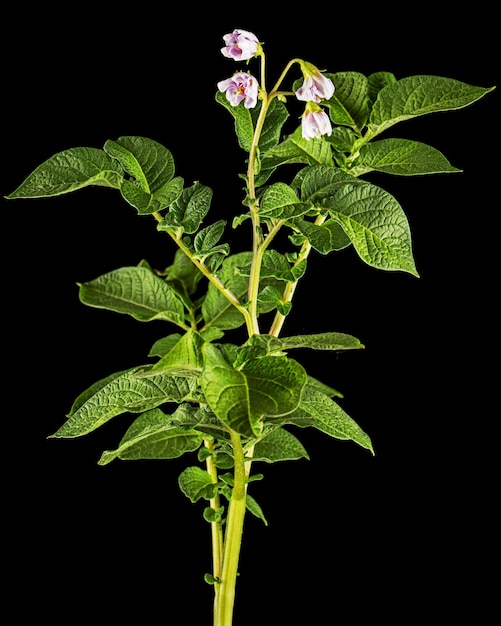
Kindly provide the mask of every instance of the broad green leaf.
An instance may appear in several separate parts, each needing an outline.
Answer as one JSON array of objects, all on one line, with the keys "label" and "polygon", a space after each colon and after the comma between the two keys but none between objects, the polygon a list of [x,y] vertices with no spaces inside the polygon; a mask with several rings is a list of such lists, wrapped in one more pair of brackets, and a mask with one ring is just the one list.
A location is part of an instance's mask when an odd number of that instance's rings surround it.
[{"label": "broad green leaf", "polygon": [[[273,249],[264,251],[261,269],[261,279],[274,278],[281,281],[292,282],[296,282],[304,274],[305,268],[305,264],[293,266],[284,255]],[[251,266],[249,265],[238,269],[246,277],[250,276]]]},{"label": "broad green leaf", "polygon": [[301,427],[312,427],[332,437],[343,440],[351,440],[374,454],[372,443],[369,437],[347,413],[333,400],[323,393],[307,385],[303,393],[299,408],[282,420],[282,424],[291,424]]},{"label": "broad green leaf", "polygon": [[55,438],[70,438],[80,436],[93,431],[114,417],[127,412],[138,413],[153,409],[166,402],[174,402],[178,403],[193,399],[198,386],[194,379],[174,377],[160,374],[151,378],[136,377],[136,373],[149,366],[139,366],[107,378],[105,383],[93,385],[93,393],[85,393],[74,406],[63,426],[51,436]]},{"label": "broad green leaf", "polygon": [[168,230],[182,228],[183,231],[189,234],[195,233],[199,228],[210,207],[213,192],[210,188],[202,184],[197,181],[190,187],[184,190],[182,194],[176,201],[171,204],[168,212],[165,216],[163,221],[158,224],[158,230]]},{"label": "broad green leaf", "polygon": [[310,208],[309,205],[301,203],[294,190],[285,183],[280,182],[272,185],[265,190],[260,200],[259,214],[262,218],[266,218],[280,220],[287,220],[307,213]]},{"label": "broad green leaf", "polygon": [[303,202],[317,205],[321,204],[323,198],[331,196],[342,187],[347,184],[355,184],[359,181],[352,175],[336,167],[325,165],[316,165],[303,168],[295,177],[292,183],[293,188],[299,187],[301,191],[301,199]]},{"label": "broad green leaf", "polygon": [[350,72],[340,72],[333,74],[325,74],[326,77],[331,79],[335,87],[335,91],[332,97],[323,103],[329,110],[330,117],[335,124],[356,128],[359,133],[364,126],[368,117],[369,112],[368,103],[368,82],[367,77],[358,72]]},{"label": "broad green leaf", "polygon": [[309,456],[302,444],[295,436],[282,428],[278,427],[273,429],[261,439],[258,442],[255,446],[253,456],[253,460],[271,463],[279,461],[283,461],[296,460],[302,458],[309,459]]},{"label": "broad green leaf", "polygon": [[417,141],[395,138],[391,138],[372,142],[363,146],[360,150],[360,157],[357,161],[355,169],[359,175],[372,171],[377,171],[390,174],[406,176],[455,172],[460,172],[461,170],[452,166],[441,152],[430,146]]},{"label": "broad green leaf", "polygon": [[[287,109],[284,103],[275,98],[270,103],[259,139],[259,150],[263,153],[278,144],[280,138],[283,125],[289,116]],[[258,116],[260,111],[260,107],[256,107],[251,111],[254,121],[254,128],[256,125]]]},{"label": "broad green leaf", "polygon": [[340,223],[361,259],[369,265],[382,270],[400,270],[418,276],[412,254],[410,228],[406,217],[401,207],[394,197],[384,190],[369,183],[365,182],[352,185],[344,185],[334,196],[323,200],[323,206],[328,209],[331,216]]},{"label": "broad green leaf", "polygon": [[144,372],[145,376],[150,377],[160,373],[169,373],[169,375],[198,377],[202,369],[203,364],[202,349],[204,342],[200,334],[190,328],[171,349],[171,350],[149,369]]},{"label": "broad green leaf", "polygon": [[202,498],[208,500],[212,498],[216,495],[218,487],[217,483],[214,483],[209,473],[199,467],[193,466],[185,469],[180,475],[178,481],[181,491],[194,503]]},{"label": "broad green leaf", "polygon": [[102,149],[81,147],[73,148],[55,154],[35,169],[14,192],[7,196],[7,199],[22,198],[35,198],[55,196],[71,192],[82,188],[91,185],[119,188],[123,177],[123,170],[119,163],[106,154]]},{"label": "broad green leaf", "polygon": [[[117,458],[124,460],[155,459],[172,459],[199,448],[203,441],[203,436],[199,431],[173,426],[173,416],[164,414],[162,410],[156,408],[141,414],[131,425],[116,450],[103,452],[98,464],[105,465]],[[186,410],[183,405],[176,410],[181,411]]]},{"label": "broad green leaf", "polygon": [[307,377],[303,367],[297,362],[286,357],[264,357],[249,362],[240,370],[234,369],[217,347],[211,344],[205,344],[203,349],[204,355],[204,367],[201,377],[201,384],[206,401],[216,416],[228,427],[245,436],[252,437],[259,436],[261,429],[261,421],[263,417],[274,417],[292,412],[299,403],[302,390],[306,383]]},{"label": "broad green leaf", "polygon": [[[225,93],[220,92],[216,92],[216,101],[223,106],[230,112],[234,119],[236,135],[240,146],[245,152],[250,152],[251,148],[254,131],[254,127],[252,117],[250,110],[246,109],[243,104],[236,106],[232,106],[227,99]],[[257,108],[262,105],[259,101]]]},{"label": "broad green leaf", "polygon": [[156,319],[161,319],[169,321],[184,327],[184,305],[172,287],[164,280],[145,267],[125,267],[110,272],[101,276],[94,280],[81,284],[79,293],[80,299],[84,304],[94,307],[106,309],[129,315],[140,321],[150,321]]},{"label": "broad green leaf", "polygon": [[494,89],[494,87],[486,88],[473,86],[454,79],[430,75],[417,75],[404,78],[389,84],[379,92],[372,108],[369,120],[369,132],[373,137],[399,122],[422,115],[438,112],[461,109],[476,101]]}]

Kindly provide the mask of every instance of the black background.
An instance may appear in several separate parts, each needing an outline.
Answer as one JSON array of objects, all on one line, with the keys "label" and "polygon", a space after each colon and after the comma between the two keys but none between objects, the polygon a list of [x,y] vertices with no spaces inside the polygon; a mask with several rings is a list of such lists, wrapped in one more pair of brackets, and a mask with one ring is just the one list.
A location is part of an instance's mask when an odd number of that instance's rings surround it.
[{"label": "black background", "polygon": [[[352,443],[333,440],[315,431],[296,431],[312,459],[255,468],[266,475],[251,491],[265,511],[269,526],[250,516],[246,520],[234,624],[359,624],[367,618],[399,624],[431,616],[445,623],[459,615],[481,625],[495,586],[490,569],[498,549],[495,504],[497,497],[495,433],[500,414],[494,391],[498,376],[498,264],[499,200],[497,174],[499,94],[497,90],[467,108],[401,123],[386,134],[420,140],[442,151],[463,173],[409,178],[374,176],[370,179],[394,195],[408,215],[419,277],[370,269],[349,250],[326,257],[313,255],[283,334],[337,330],[358,336],[366,350],[342,355],[299,352],[295,356],[316,376],[344,392],[343,407],[372,436],[376,457]],[[138,216],[112,189],[91,188],[53,199],[2,201],[4,362],[4,521],[8,588],[18,619],[30,615],[56,623],[122,621],[125,617],[142,624],[211,624],[212,589],[202,581],[210,566],[210,531],[202,516],[202,503],[192,505],[178,489],[177,476],[196,456],[164,462],[120,462],[96,466],[102,450],[115,448],[130,420],[120,417],[83,439],[66,441],[46,439],[61,425],[77,394],[110,373],[144,362],[153,340],[171,331],[158,322],[146,324],[79,304],[76,284],[144,258],[160,269],[171,263],[173,248],[149,217]],[[230,114],[214,101],[217,82],[233,74],[238,64],[221,56],[222,36],[237,27],[253,31],[265,45],[270,86],[291,57],[301,57],[328,71],[391,71],[398,77],[431,73],[486,87],[499,84],[494,19],[477,2],[466,14],[376,5],[363,11],[331,4],[277,9],[272,20],[257,6],[197,9],[187,4],[174,10],[144,3],[129,12],[120,4],[103,3],[68,12],[13,9],[4,40],[2,197],[13,191],[35,167],[58,151],[77,146],[99,146],[122,135],[143,135],[159,141],[174,153],[178,175],[207,184],[214,189],[213,211],[228,220],[242,209],[241,180],[245,155],[237,148]],[[234,249],[245,249],[246,226],[230,236]]]}]

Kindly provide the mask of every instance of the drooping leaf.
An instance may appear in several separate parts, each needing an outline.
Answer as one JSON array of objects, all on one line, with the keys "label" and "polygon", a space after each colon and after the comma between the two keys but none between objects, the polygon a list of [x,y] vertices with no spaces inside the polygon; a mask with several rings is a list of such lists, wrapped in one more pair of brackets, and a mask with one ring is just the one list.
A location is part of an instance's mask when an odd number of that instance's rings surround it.
[{"label": "drooping leaf", "polygon": [[147,268],[133,266],[111,271],[93,280],[80,285],[79,296],[83,303],[90,306],[114,311],[120,313],[127,314],[140,321],[150,321],[156,319],[163,319],[184,327],[184,305],[174,290],[169,284]]},{"label": "drooping leaf", "polygon": [[22,198],[35,198],[55,196],[71,192],[92,185],[119,188],[123,177],[123,170],[119,163],[107,155],[105,151],[95,148],[80,147],[65,150],[54,155],[36,168],[7,199]]},{"label": "drooping leaf", "polygon": [[[173,423],[173,416],[167,415],[160,409],[156,408],[141,414],[131,425],[120,442],[119,447],[115,450],[103,452],[98,464],[105,465],[117,458],[124,460],[155,459],[172,459],[199,448],[203,441],[203,437],[201,433],[195,430],[176,426]],[[187,410],[185,405],[181,405],[175,412]]]},{"label": "drooping leaf", "polygon": [[92,393],[86,392],[72,408],[67,420],[51,437],[56,438],[70,438],[80,436],[93,431],[116,416],[127,412],[132,413],[140,413],[157,407],[166,402],[180,403],[188,400],[197,399],[196,394],[198,386],[194,379],[174,377],[160,374],[151,378],[138,377],[134,375],[148,366],[138,366],[122,372],[114,376],[106,378],[104,383],[93,385]]},{"label": "drooping leaf", "polygon": [[476,101],[494,89],[494,87],[486,88],[473,86],[454,79],[430,75],[417,75],[404,78],[389,84],[379,91],[371,112],[369,120],[369,131],[372,136],[379,134],[399,122],[412,118],[432,113],[460,109],[467,106]]},{"label": "drooping leaf", "polygon": [[301,458],[309,459],[309,455],[299,440],[285,429],[279,427],[273,429],[261,439],[258,442],[255,446],[253,456],[253,460],[271,463],[279,461],[297,460]]}]

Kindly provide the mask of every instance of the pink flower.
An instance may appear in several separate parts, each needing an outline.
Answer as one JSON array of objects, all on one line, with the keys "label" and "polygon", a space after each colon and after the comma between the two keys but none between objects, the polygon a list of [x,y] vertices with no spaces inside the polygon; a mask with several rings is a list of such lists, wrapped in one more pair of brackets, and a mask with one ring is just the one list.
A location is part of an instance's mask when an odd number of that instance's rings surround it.
[{"label": "pink flower", "polygon": [[227,99],[232,106],[236,106],[244,99],[244,107],[248,109],[256,107],[258,96],[258,81],[251,75],[244,72],[237,72],[232,77],[219,82],[217,86],[220,92],[226,92]]},{"label": "pink flower", "polygon": [[226,46],[221,49],[222,54],[227,58],[231,58],[237,61],[241,61],[250,59],[254,57],[259,48],[259,41],[253,33],[239,29],[235,29],[232,33],[222,36]]},{"label": "pink flower", "polygon": [[317,74],[305,76],[304,83],[296,92],[296,97],[302,101],[312,101],[318,103],[322,100],[329,100],[333,95],[335,90],[334,85],[330,79],[324,76],[317,70]]},{"label": "pink flower", "polygon": [[311,102],[308,102],[304,113],[302,117],[302,137],[307,140],[314,138],[319,138],[323,135],[331,136],[332,128],[330,120],[327,114],[317,105]]}]

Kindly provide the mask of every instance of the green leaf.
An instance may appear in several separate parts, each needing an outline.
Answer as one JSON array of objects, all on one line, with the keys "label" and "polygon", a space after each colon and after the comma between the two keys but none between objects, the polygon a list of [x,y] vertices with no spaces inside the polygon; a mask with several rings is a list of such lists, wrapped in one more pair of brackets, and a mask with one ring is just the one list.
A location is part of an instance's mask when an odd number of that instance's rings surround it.
[{"label": "green leaf", "polygon": [[323,206],[328,209],[330,214],[343,228],[361,259],[369,265],[379,269],[405,271],[417,277],[418,275],[412,254],[410,229],[406,216],[396,199],[383,189],[369,183],[365,182],[344,186],[330,198],[323,199]]},{"label": "green leaf", "polygon": [[369,114],[368,101],[368,82],[367,77],[358,72],[340,72],[333,74],[325,74],[325,76],[331,79],[335,87],[335,92],[331,99],[327,100],[323,104],[329,109],[330,117],[335,124],[349,126],[360,131],[365,124]]},{"label": "green leaf", "polygon": [[310,209],[309,205],[301,203],[294,190],[285,183],[280,182],[272,185],[265,190],[260,200],[259,214],[263,218],[282,220],[287,220],[305,214]]},{"label": "green leaf", "polygon": [[307,379],[306,373],[300,364],[286,357],[263,357],[246,363],[241,370],[234,369],[217,347],[211,344],[205,344],[203,349],[204,357],[204,367],[201,377],[201,384],[206,401],[216,416],[228,427],[245,436],[254,437],[261,433],[261,421],[263,417],[274,417],[292,412],[297,406]]},{"label": "green leaf", "polygon": [[303,219],[295,219],[294,224],[295,228],[308,240],[310,244],[315,250],[324,255],[333,251],[337,251],[346,248],[351,242],[349,237],[338,222],[332,219],[328,219],[323,224],[318,225]]},{"label": "green leaf", "polygon": [[196,181],[192,186],[184,190],[182,194],[176,201],[172,203],[168,212],[165,216],[163,221],[158,224],[158,230],[168,230],[182,228],[183,231],[189,234],[195,233],[199,228],[210,207],[213,192],[210,188]]},{"label": "green leaf", "polygon": [[22,198],[35,198],[55,196],[71,192],[82,188],[91,185],[119,188],[123,177],[123,171],[120,165],[101,149],[80,147],[70,149],[57,153],[36,168],[23,182],[16,190],[6,197],[7,199]]},{"label": "green leaf", "polygon": [[377,171],[390,174],[406,176],[455,172],[460,172],[461,170],[452,166],[441,152],[430,146],[420,142],[406,139],[391,138],[372,142],[363,146],[360,150],[360,158],[356,163],[356,170],[359,175],[372,171]]},{"label": "green leaf", "polygon": [[80,299],[84,304],[97,308],[101,308],[129,315],[140,321],[150,321],[156,319],[163,319],[174,323],[184,328],[184,307],[182,302],[170,285],[150,270],[144,267],[124,267],[105,274],[91,281],[81,284],[79,293]]},{"label": "green leaf", "polygon": [[181,491],[194,503],[202,498],[208,500],[212,499],[217,494],[218,485],[212,481],[212,479],[208,472],[198,467],[194,466],[185,469],[179,476],[178,481]]},{"label": "green leaf", "polygon": [[253,456],[253,460],[258,461],[264,461],[270,463],[281,461],[297,460],[301,458],[309,459],[309,456],[304,447],[296,437],[282,428],[279,427],[272,430],[261,439],[258,442],[255,446]]},{"label": "green leaf", "polygon": [[332,437],[343,440],[351,440],[375,454],[369,437],[343,409],[333,400],[325,394],[307,384],[304,390],[298,409],[282,420],[282,424],[291,424],[301,427],[312,427]]},{"label": "green leaf", "polygon": [[[98,464],[105,465],[117,458],[124,460],[155,459],[172,459],[199,448],[203,441],[203,437],[200,432],[173,425],[173,416],[165,415],[162,410],[156,408],[141,414],[131,425],[116,450],[103,452]],[[174,414],[179,411],[186,411],[185,405],[181,405]]]},{"label": "green leaf", "polygon": [[114,417],[127,412],[134,413],[140,413],[157,407],[166,402],[174,402],[179,403],[194,398],[198,385],[194,379],[173,377],[160,374],[151,378],[142,378],[135,375],[147,366],[138,366],[109,377],[93,385],[90,390],[81,395],[74,404],[66,422],[50,437],[57,438],[70,438],[80,436],[93,431]]},{"label": "green leaf", "polygon": [[199,282],[203,276],[202,272],[197,268],[183,250],[179,249],[175,252],[174,262],[165,271],[165,280],[169,283],[176,286],[179,292],[191,296],[196,290]]},{"label": "green leaf", "polygon": [[325,165],[313,165],[302,169],[295,177],[292,184],[293,187],[299,187],[301,191],[301,199],[303,202],[321,206],[323,199],[331,196],[344,186],[350,184],[352,185],[360,182],[352,175],[336,167]]},{"label": "green leaf", "polygon": [[415,117],[437,112],[461,109],[476,101],[494,89],[495,87],[486,88],[473,86],[454,79],[430,75],[417,75],[404,78],[389,84],[379,92],[373,106],[369,120],[369,131],[372,136],[379,134],[397,123]]},{"label": "green leaf", "polygon": [[360,349],[365,347],[358,339],[351,335],[337,332],[326,332],[317,334],[299,335],[288,337],[283,337],[279,339],[282,349],[287,350],[295,348],[307,348],[315,350],[326,350],[335,351],[351,349]]}]

